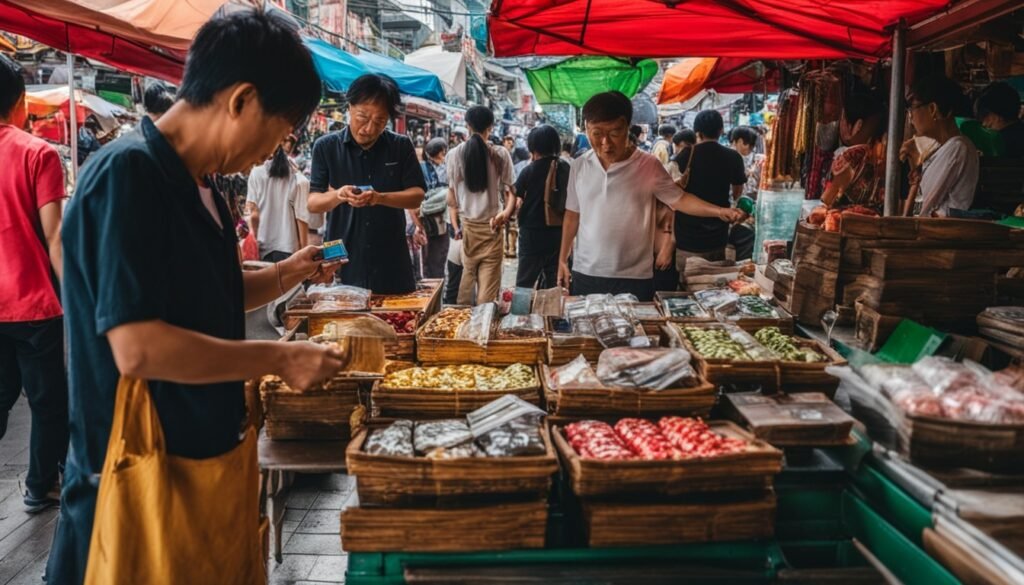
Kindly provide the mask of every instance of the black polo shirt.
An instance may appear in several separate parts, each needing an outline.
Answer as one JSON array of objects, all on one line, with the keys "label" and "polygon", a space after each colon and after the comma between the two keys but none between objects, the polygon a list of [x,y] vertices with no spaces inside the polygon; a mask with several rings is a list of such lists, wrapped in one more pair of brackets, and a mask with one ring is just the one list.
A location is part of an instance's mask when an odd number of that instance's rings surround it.
[{"label": "black polo shirt", "polygon": [[[56,583],[83,571],[96,497],[96,474],[101,473],[109,438],[119,374],[105,333],[122,324],[158,319],[179,327],[223,339],[244,339],[243,283],[234,228],[226,204],[218,194],[213,194],[222,226],[218,226],[201,201],[199,189],[176,152],[146,116],[138,130],[102,148],[85,165],[63,221],[64,275],[63,298],[68,338],[70,444],[60,527],[54,546],[61,558],[50,566]],[[227,452],[237,445],[245,408],[242,382],[190,385],[150,379],[149,388],[159,416],[168,453],[194,458],[207,458]]]},{"label": "black polo shirt", "polygon": [[559,165],[556,177],[557,186],[563,194],[567,192],[569,164],[555,157],[546,157],[532,162],[521,171],[515,183],[516,196],[523,200],[519,213],[518,220],[520,231],[520,250],[524,255],[537,254],[548,254],[561,247],[562,226],[547,226],[545,216],[544,193],[551,164],[554,162]]},{"label": "black polo shirt", "polygon": [[[370,289],[377,293],[396,294],[412,292],[416,286],[406,238],[406,215],[404,210],[381,206],[356,208],[344,203],[328,213],[325,240],[343,239],[349,252],[349,262],[340,269],[341,282]],[[352,139],[351,132],[347,129],[323,136],[313,145],[310,192],[324,192],[347,185],[370,186],[382,193],[399,191],[414,187],[427,188],[411,139],[386,130],[371,148],[365,150]]]}]

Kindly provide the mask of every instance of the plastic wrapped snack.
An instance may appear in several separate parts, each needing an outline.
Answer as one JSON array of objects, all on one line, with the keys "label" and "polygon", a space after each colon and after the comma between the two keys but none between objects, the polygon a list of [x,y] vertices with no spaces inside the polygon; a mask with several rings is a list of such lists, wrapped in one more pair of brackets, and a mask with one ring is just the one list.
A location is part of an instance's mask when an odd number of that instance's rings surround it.
[{"label": "plastic wrapped snack", "polygon": [[652,303],[638,303],[632,305],[631,308],[633,318],[641,321],[662,319],[662,315],[658,310],[656,305]]},{"label": "plastic wrapped snack", "polygon": [[583,317],[572,320],[572,333],[579,336],[588,337],[595,337],[596,335],[593,324],[590,319]]},{"label": "plastic wrapped snack", "polygon": [[594,332],[602,346],[607,348],[614,347],[628,346],[637,335],[637,330],[635,324],[627,318],[619,314],[606,313],[593,317]]},{"label": "plastic wrapped snack", "polygon": [[942,394],[948,389],[956,389],[964,387],[985,385],[989,374],[979,366],[972,366],[968,364],[956,362],[948,358],[940,357],[926,357],[913,365],[914,372],[937,394]]},{"label": "plastic wrapped snack", "polygon": [[675,348],[614,348],[606,350],[600,355],[596,373],[601,382],[610,386],[659,390],[671,387],[685,387],[695,385],[698,381],[695,373],[690,364],[691,355],[686,350]]},{"label": "plastic wrapped snack", "polygon": [[587,301],[584,299],[578,299],[571,301],[564,302],[564,316],[570,320],[574,320],[588,316],[587,315]]},{"label": "plastic wrapped snack", "polygon": [[333,301],[330,305],[321,305],[321,311],[338,310],[366,310],[369,306],[371,291],[363,288],[346,285],[312,285],[306,292],[307,297],[314,302],[314,312],[318,312],[316,305],[323,301]]},{"label": "plastic wrapped snack", "polygon": [[470,341],[485,347],[489,339],[493,321],[496,311],[496,307],[494,303],[487,303],[473,308],[469,320],[460,327],[455,338]]},{"label": "plastic wrapped snack", "polygon": [[586,314],[590,317],[594,317],[602,314],[618,312],[618,306],[612,295],[602,294],[593,294],[586,297]]},{"label": "plastic wrapped snack", "polygon": [[672,318],[706,318],[709,316],[706,310],[695,299],[686,297],[670,297],[662,299],[662,306],[668,316]]},{"label": "plastic wrapped snack", "polygon": [[475,457],[482,457],[487,455],[473,442],[468,442],[451,447],[438,447],[429,451],[424,454],[427,459],[455,459]]},{"label": "plastic wrapped snack", "polygon": [[540,423],[542,414],[532,413],[515,419],[481,435],[476,440],[488,457],[499,457],[533,455],[543,455],[547,450],[540,432]]},{"label": "plastic wrapped snack", "polygon": [[549,381],[552,387],[558,390],[568,390],[586,388],[599,388],[604,386],[584,356],[581,355],[563,366],[551,368],[549,372]]},{"label": "plastic wrapped snack", "polygon": [[469,320],[471,313],[470,309],[463,309],[447,308],[442,311],[426,325],[422,332],[422,336],[426,338],[454,339],[463,325]]},{"label": "plastic wrapped snack", "polygon": [[752,318],[765,318],[776,319],[780,318],[779,312],[765,300],[759,296],[753,295],[744,295],[738,297],[735,302],[729,302],[721,304],[716,307],[716,313],[732,320]]},{"label": "plastic wrapped snack", "polygon": [[364,451],[369,454],[379,455],[414,457],[413,442],[413,422],[405,419],[396,421],[389,426],[372,431],[364,444]]},{"label": "plastic wrapped snack", "polygon": [[498,331],[498,337],[503,339],[530,338],[544,337],[544,320],[540,315],[536,314],[521,315],[511,314],[506,316],[501,320]]},{"label": "plastic wrapped snack", "polygon": [[696,299],[704,308],[714,308],[726,303],[735,301],[740,297],[737,293],[728,288],[715,288],[708,289],[694,293]]},{"label": "plastic wrapped snack", "polygon": [[560,317],[564,315],[564,301],[567,291],[562,288],[550,288],[536,291],[534,298],[532,310],[533,312],[545,317]]},{"label": "plastic wrapped snack", "polygon": [[473,437],[466,422],[458,419],[447,419],[438,421],[422,422],[415,425],[413,436],[415,451],[421,454],[426,454],[438,448],[451,448],[472,441]]}]

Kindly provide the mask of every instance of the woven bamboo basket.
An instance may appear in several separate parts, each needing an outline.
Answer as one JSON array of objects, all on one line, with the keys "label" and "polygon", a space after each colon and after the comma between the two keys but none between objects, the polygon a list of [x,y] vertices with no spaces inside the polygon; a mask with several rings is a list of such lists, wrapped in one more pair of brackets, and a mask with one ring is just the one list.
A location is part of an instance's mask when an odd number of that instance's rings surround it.
[{"label": "woven bamboo basket", "polygon": [[341,513],[341,536],[343,549],[348,552],[467,552],[544,548],[548,506],[545,500],[535,502],[517,503],[442,510],[409,508],[379,508],[349,507]]},{"label": "woven bamboo basket", "polygon": [[662,545],[707,542],[721,542],[768,538],[773,537],[776,511],[776,500],[773,492],[767,491],[753,498],[655,503],[635,502],[583,502],[583,512],[589,547]]},{"label": "woven bamboo basket", "polygon": [[788,393],[801,392],[821,392],[834,399],[839,380],[825,371],[828,366],[843,366],[848,363],[840,354],[830,347],[816,340],[794,338],[795,345],[812,349],[825,356],[829,361],[812,363],[805,362],[779,361],[779,366],[781,381],[781,389]]},{"label": "woven bamboo basket", "polygon": [[493,322],[489,341],[484,346],[470,340],[433,338],[424,336],[423,331],[436,318],[435,314],[424,322],[416,336],[416,353],[418,361],[426,365],[481,364],[495,366],[506,366],[518,363],[537,364],[546,362],[547,341],[546,337],[515,339],[497,339],[498,319]]},{"label": "woven bamboo basket", "polygon": [[269,438],[275,440],[302,439],[329,440],[347,439],[351,436],[350,418],[353,412],[360,404],[360,382],[335,378],[319,388],[303,392],[296,392],[279,382],[265,379],[260,385],[260,389],[265,429]]},{"label": "woven bamboo basket", "polygon": [[700,377],[697,385],[690,387],[671,388],[659,391],[627,388],[577,388],[561,391],[551,387],[549,366],[543,365],[541,369],[541,381],[548,410],[552,415],[568,417],[647,416],[662,414],[670,414],[707,417],[717,400],[717,388]]},{"label": "woven bamboo basket", "polygon": [[363,447],[370,431],[386,425],[380,423],[373,423],[356,435],[345,451],[348,473],[355,476],[361,506],[384,506],[430,504],[445,506],[449,499],[461,502],[473,496],[527,496],[533,500],[544,499],[550,488],[552,475],[558,470],[558,459],[547,433],[541,429],[547,451],[545,455],[502,457],[477,457],[454,459],[431,459],[424,457],[409,457],[374,455],[364,452]]},{"label": "woven bamboo basket", "polygon": [[601,460],[581,458],[570,445],[560,425],[552,426],[552,438],[571,480],[574,493],[581,497],[620,495],[626,494],[675,496],[682,494],[763,490],[772,486],[773,476],[782,470],[782,452],[729,421],[707,421],[713,431],[727,437],[744,439],[752,444],[746,452],[727,454],[710,458],[653,461],[639,460]]},{"label": "woven bamboo basket", "polygon": [[1024,467],[1024,424],[990,424],[926,417],[905,416],[899,429],[901,452],[914,463],[938,468],[963,467],[997,473],[1019,473]]},{"label": "woven bamboo basket", "polygon": [[[563,365],[582,355],[590,362],[597,362],[604,349],[596,337],[590,337],[556,332],[554,326],[555,318],[546,318],[548,342],[546,363],[555,366]],[[641,322],[642,333],[648,337],[652,346],[657,346],[661,343],[660,329],[649,327]]]},{"label": "woven bamboo basket", "polygon": [[[778,360],[762,361],[738,361],[706,358],[697,351],[683,332],[678,328],[678,324],[670,323],[663,330],[667,345],[675,347],[682,347],[691,353],[693,366],[699,374],[713,384],[719,385],[728,384],[759,384],[768,389],[777,389],[782,385],[781,372]],[[726,328],[728,324],[716,323],[691,324],[691,326],[707,329]],[[760,347],[755,340],[754,344]]]}]

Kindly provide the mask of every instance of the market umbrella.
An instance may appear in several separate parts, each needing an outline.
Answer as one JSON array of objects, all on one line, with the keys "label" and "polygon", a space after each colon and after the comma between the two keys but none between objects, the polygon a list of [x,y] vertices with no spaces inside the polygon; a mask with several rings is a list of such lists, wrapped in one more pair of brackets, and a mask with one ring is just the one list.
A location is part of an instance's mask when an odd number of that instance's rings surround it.
[{"label": "market umbrella", "polygon": [[658,115],[657,108],[652,98],[645,93],[641,92],[632,99],[633,113],[631,124],[642,124],[653,125],[658,123]]},{"label": "market umbrella", "polygon": [[315,67],[323,82],[331,91],[344,92],[356,78],[368,73],[381,73],[393,77],[402,93],[436,101],[444,101],[445,97],[439,78],[431,73],[395,60],[368,52],[364,52],[357,56],[345,51],[319,39],[303,36],[303,41],[312,54]]},{"label": "market umbrella", "polygon": [[7,40],[4,36],[0,35],[0,51],[9,52],[15,52],[16,48],[11,42]]},{"label": "market umbrella", "polygon": [[494,54],[499,57],[526,55],[609,55],[639,57],[677,57],[693,51],[705,56],[787,59],[862,57],[873,58],[886,55],[891,42],[891,27],[903,19],[912,25],[947,8],[949,0],[732,0],[671,0],[626,2],[622,0],[494,0],[488,22]]},{"label": "market umbrella", "polygon": [[[28,0],[0,0],[0,24],[4,30],[25,36],[57,49],[97,60],[122,70],[175,82],[180,80],[188,47],[199,28],[225,4],[225,0]],[[242,0],[231,0],[233,5],[250,5]]]},{"label": "market umbrella", "polygon": [[361,51],[354,56],[372,71],[389,75],[397,82],[402,93],[439,102],[445,102],[445,93],[439,77],[433,73],[424,69],[410,65],[392,58],[368,51]]},{"label": "market umbrella", "polygon": [[444,51],[442,46],[437,45],[424,47],[405,56],[405,63],[431,72],[437,75],[449,95],[462,97],[464,100],[467,96],[466,87],[467,74],[465,58],[461,52],[452,52]]},{"label": "market umbrella", "polygon": [[[33,85],[26,87],[26,104],[28,113],[40,118],[49,116],[61,110],[65,115],[69,115],[70,107],[69,88],[65,85],[46,85],[42,86]],[[77,120],[79,125],[83,124],[86,117],[91,114],[96,116],[105,132],[117,125],[114,117],[128,113],[126,109],[118,105],[111,103],[96,95],[80,90],[76,90],[75,94],[77,110]]]},{"label": "market umbrella", "polygon": [[765,66],[762,62],[739,58],[688,58],[681,61],[666,71],[657,100],[659,104],[667,104],[684,102],[697,95],[703,90],[712,89],[720,93],[742,93],[760,89],[771,91],[778,88],[779,77],[777,68]]},{"label": "market umbrella", "polygon": [[614,90],[620,91],[631,99],[650,82],[658,72],[658,64],[649,58],[635,63],[626,60],[607,57],[576,57],[550,66],[525,71],[528,80],[539,104],[567,103],[581,108],[589,98],[598,93]]}]

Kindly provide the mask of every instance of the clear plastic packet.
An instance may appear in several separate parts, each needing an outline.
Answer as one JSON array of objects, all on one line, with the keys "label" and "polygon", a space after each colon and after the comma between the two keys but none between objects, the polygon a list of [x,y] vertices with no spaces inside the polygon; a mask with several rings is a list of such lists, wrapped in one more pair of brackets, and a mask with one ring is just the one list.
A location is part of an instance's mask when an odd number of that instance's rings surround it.
[{"label": "clear plastic packet", "polygon": [[752,318],[773,319],[779,319],[780,315],[777,310],[761,297],[756,295],[743,295],[738,297],[735,301],[723,303],[717,306],[715,310],[716,315],[731,320],[735,320]]},{"label": "clear plastic packet", "polygon": [[620,304],[625,303],[634,304],[639,303],[639,299],[634,295],[630,293],[621,293],[613,297],[616,303]]},{"label": "clear plastic packet", "polygon": [[498,332],[498,338],[505,339],[530,338],[544,337],[545,331],[544,319],[538,314],[519,315],[515,314],[509,314],[502,319],[499,325]]},{"label": "clear plastic packet", "polygon": [[602,346],[606,348],[628,346],[633,338],[637,337],[637,328],[631,320],[619,314],[613,313],[603,313],[592,317],[594,332]]},{"label": "clear plastic packet", "polygon": [[726,303],[733,302],[739,298],[738,294],[728,288],[713,288],[695,292],[694,296],[699,303],[705,308],[714,308]]},{"label": "clear plastic packet", "polygon": [[701,305],[698,301],[693,298],[683,297],[669,297],[662,299],[662,306],[666,314],[672,318],[705,318],[710,317],[708,313]]},{"label": "clear plastic packet", "polygon": [[371,295],[371,290],[353,286],[335,284],[331,285],[313,285],[308,288],[305,295],[314,303],[314,311],[316,311],[316,305],[323,301],[334,301],[340,309],[324,309],[328,310],[363,310],[368,309]]},{"label": "clear plastic packet", "polygon": [[526,416],[538,417],[537,420],[546,414],[544,410],[514,395],[507,394],[467,414],[466,418],[473,436],[479,437],[512,421]]},{"label": "clear plastic packet", "polygon": [[640,321],[649,320],[659,320],[663,318],[656,305],[652,303],[637,303],[630,306],[633,318]]},{"label": "clear plastic packet", "polygon": [[611,295],[603,294],[595,294],[586,296],[586,316],[593,317],[607,313],[618,313],[618,306],[614,299]]},{"label": "clear plastic packet", "polygon": [[913,366],[914,371],[932,390],[936,394],[941,395],[947,390],[970,386],[974,387],[985,386],[990,374],[980,366],[972,366],[967,363],[958,363],[948,358],[931,356],[916,362]]},{"label": "clear plastic packet", "polygon": [[582,318],[587,316],[587,301],[584,299],[577,299],[572,301],[568,301],[564,303],[564,316],[571,321]]},{"label": "clear plastic packet", "polygon": [[450,448],[472,441],[473,437],[466,422],[459,419],[448,419],[444,420],[417,423],[412,437],[416,453],[426,454],[438,448]]},{"label": "clear plastic packet", "polygon": [[605,384],[611,386],[660,390],[671,387],[688,387],[697,384],[697,377],[690,364],[691,356],[686,350],[678,348],[614,348],[603,351],[598,361],[597,376]]},{"label": "clear plastic packet", "polygon": [[413,421],[401,419],[386,427],[373,430],[368,437],[363,449],[365,453],[376,455],[401,456],[414,457],[413,442]]},{"label": "clear plastic packet", "polygon": [[483,450],[472,441],[449,447],[438,447],[425,453],[425,457],[429,459],[456,459],[487,456]]},{"label": "clear plastic packet", "polygon": [[540,315],[544,317],[560,317],[564,315],[564,307],[565,295],[569,292],[562,288],[553,288],[535,291],[532,312]]},{"label": "clear plastic packet", "polygon": [[572,320],[572,333],[575,335],[585,337],[595,337],[596,333],[592,321],[585,317],[581,317]]},{"label": "clear plastic packet", "polygon": [[540,425],[543,413],[530,413],[514,419],[478,436],[477,442],[488,457],[499,457],[541,455],[546,454],[546,447],[540,431]]},{"label": "clear plastic packet", "polygon": [[563,366],[554,367],[549,370],[549,382],[554,389],[561,390],[599,388],[604,386],[591,366],[582,354]]},{"label": "clear plastic packet", "polygon": [[478,306],[472,309],[469,320],[459,328],[456,338],[471,341],[481,346],[485,346],[489,339],[493,321],[496,311],[496,307],[494,303],[488,303]]}]

